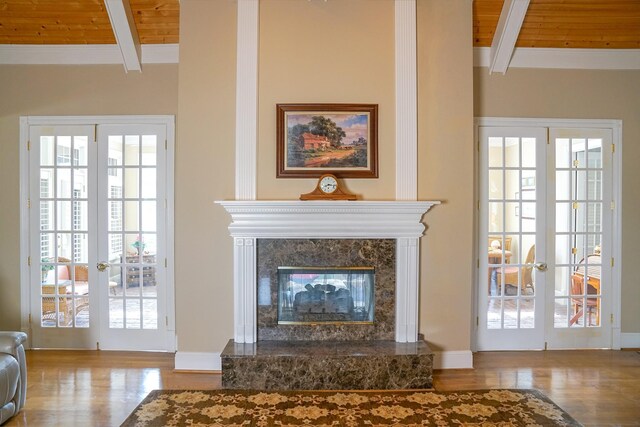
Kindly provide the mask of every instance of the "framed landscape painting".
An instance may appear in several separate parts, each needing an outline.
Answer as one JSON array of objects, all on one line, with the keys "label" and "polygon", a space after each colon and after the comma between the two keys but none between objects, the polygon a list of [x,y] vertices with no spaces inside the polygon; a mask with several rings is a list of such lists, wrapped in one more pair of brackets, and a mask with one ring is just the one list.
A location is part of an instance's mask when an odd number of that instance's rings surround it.
[{"label": "framed landscape painting", "polygon": [[318,177],[323,174],[330,173],[342,178],[378,178],[377,151],[377,104],[277,104],[277,178]]}]

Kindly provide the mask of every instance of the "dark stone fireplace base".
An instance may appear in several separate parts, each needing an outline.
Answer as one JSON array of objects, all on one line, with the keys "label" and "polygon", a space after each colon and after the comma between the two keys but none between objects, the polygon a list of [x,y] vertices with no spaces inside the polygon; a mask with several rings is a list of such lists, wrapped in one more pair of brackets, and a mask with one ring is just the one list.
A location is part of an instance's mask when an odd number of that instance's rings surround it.
[{"label": "dark stone fireplace base", "polygon": [[226,389],[288,390],[348,390],[387,389],[424,389],[432,387],[433,354],[424,340],[414,343],[399,343],[392,341],[260,341],[254,344],[237,344],[231,339],[221,354],[222,366],[222,385]]}]

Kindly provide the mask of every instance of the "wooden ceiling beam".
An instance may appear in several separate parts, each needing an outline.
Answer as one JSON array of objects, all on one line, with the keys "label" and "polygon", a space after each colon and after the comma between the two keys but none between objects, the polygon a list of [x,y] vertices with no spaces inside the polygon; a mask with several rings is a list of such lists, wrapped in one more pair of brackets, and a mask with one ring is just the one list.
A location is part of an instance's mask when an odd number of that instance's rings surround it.
[{"label": "wooden ceiling beam", "polygon": [[122,54],[123,62],[126,71],[141,71],[141,51],[140,44],[132,12],[128,0],[105,0],[105,4],[119,48]]},{"label": "wooden ceiling beam", "polygon": [[522,24],[524,20],[530,0],[505,0],[502,9],[491,47],[491,55],[489,69],[489,73],[498,72],[505,73],[511,60]]}]

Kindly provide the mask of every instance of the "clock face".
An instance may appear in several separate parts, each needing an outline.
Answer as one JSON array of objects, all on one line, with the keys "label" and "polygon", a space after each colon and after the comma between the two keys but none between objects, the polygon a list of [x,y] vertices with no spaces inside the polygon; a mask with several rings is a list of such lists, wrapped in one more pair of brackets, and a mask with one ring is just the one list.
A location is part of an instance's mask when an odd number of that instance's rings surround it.
[{"label": "clock face", "polygon": [[331,176],[326,176],[321,179],[321,180],[319,184],[319,187],[322,192],[327,193],[333,193],[337,188],[337,182],[335,178]]}]

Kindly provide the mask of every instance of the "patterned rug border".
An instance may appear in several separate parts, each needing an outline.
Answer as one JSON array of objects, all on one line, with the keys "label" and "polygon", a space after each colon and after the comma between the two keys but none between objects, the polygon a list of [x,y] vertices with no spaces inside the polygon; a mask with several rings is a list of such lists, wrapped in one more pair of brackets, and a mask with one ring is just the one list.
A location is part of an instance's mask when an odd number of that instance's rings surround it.
[{"label": "patterned rug border", "polygon": [[[139,403],[120,427],[151,427],[175,425],[210,426],[291,426],[296,425],[319,426],[355,426],[359,425],[376,426],[417,426],[421,425],[436,426],[460,425],[481,427],[534,426],[567,426],[578,427],[583,426],[542,392],[536,389],[499,389],[460,390],[454,391],[438,391],[433,389],[419,390],[290,390],[283,391],[273,390],[233,390],[229,389],[209,390],[183,390],[163,389],[153,390]],[[254,404],[257,396],[263,399],[258,405],[268,405],[275,406],[283,402],[269,400],[268,396],[302,397],[306,403],[318,398],[324,398],[339,395],[348,397],[352,395],[377,396],[391,400],[395,396],[415,396],[429,394],[423,402],[413,399],[424,407],[434,403],[432,395],[445,396],[457,396],[463,400],[471,400],[472,396],[489,395],[491,399],[497,396],[504,397],[508,404],[516,400],[508,393],[514,393],[528,399],[537,399],[545,404],[534,403],[530,409],[534,411],[542,410],[551,412],[552,418],[545,418],[548,422],[533,421],[520,411],[517,415],[524,415],[523,421],[513,418],[494,421],[473,404],[464,403],[460,406],[469,411],[465,415],[472,418],[466,421],[462,419],[435,421],[426,418],[427,413],[421,423],[404,423],[402,417],[389,418],[389,422],[363,423],[332,419],[330,424],[314,424],[305,412],[306,423],[295,424],[271,421],[247,420],[245,414],[227,412],[215,418],[211,412],[206,416],[212,421],[204,423],[185,418],[190,422],[178,421],[165,422],[161,416],[147,419],[141,410],[157,399],[174,395],[178,396],[185,393],[195,396],[204,394],[210,397],[221,396],[226,405],[232,399],[254,397]],[[181,408],[177,412],[184,412],[186,407],[190,404],[195,407],[198,402],[198,398],[185,401],[178,401],[181,405],[171,409]],[[511,406],[497,406],[499,419]],[[227,416],[234,417],[242,422],[223,422]],[[166,405],[157,405],[153,411],[167,411]],[[440,404],[440,399],[436,398],[435,403]],[[234,396],[234,398],[224,398],[224,396]],[[203,406],[205,410],[211,407]],[[495,410],[491,415],[496,416]],[[475,420],[478,415],[481,419]],[[218,410],[221,405],[216,405]],[[277,413],[283,413],[282,409]]]}]

